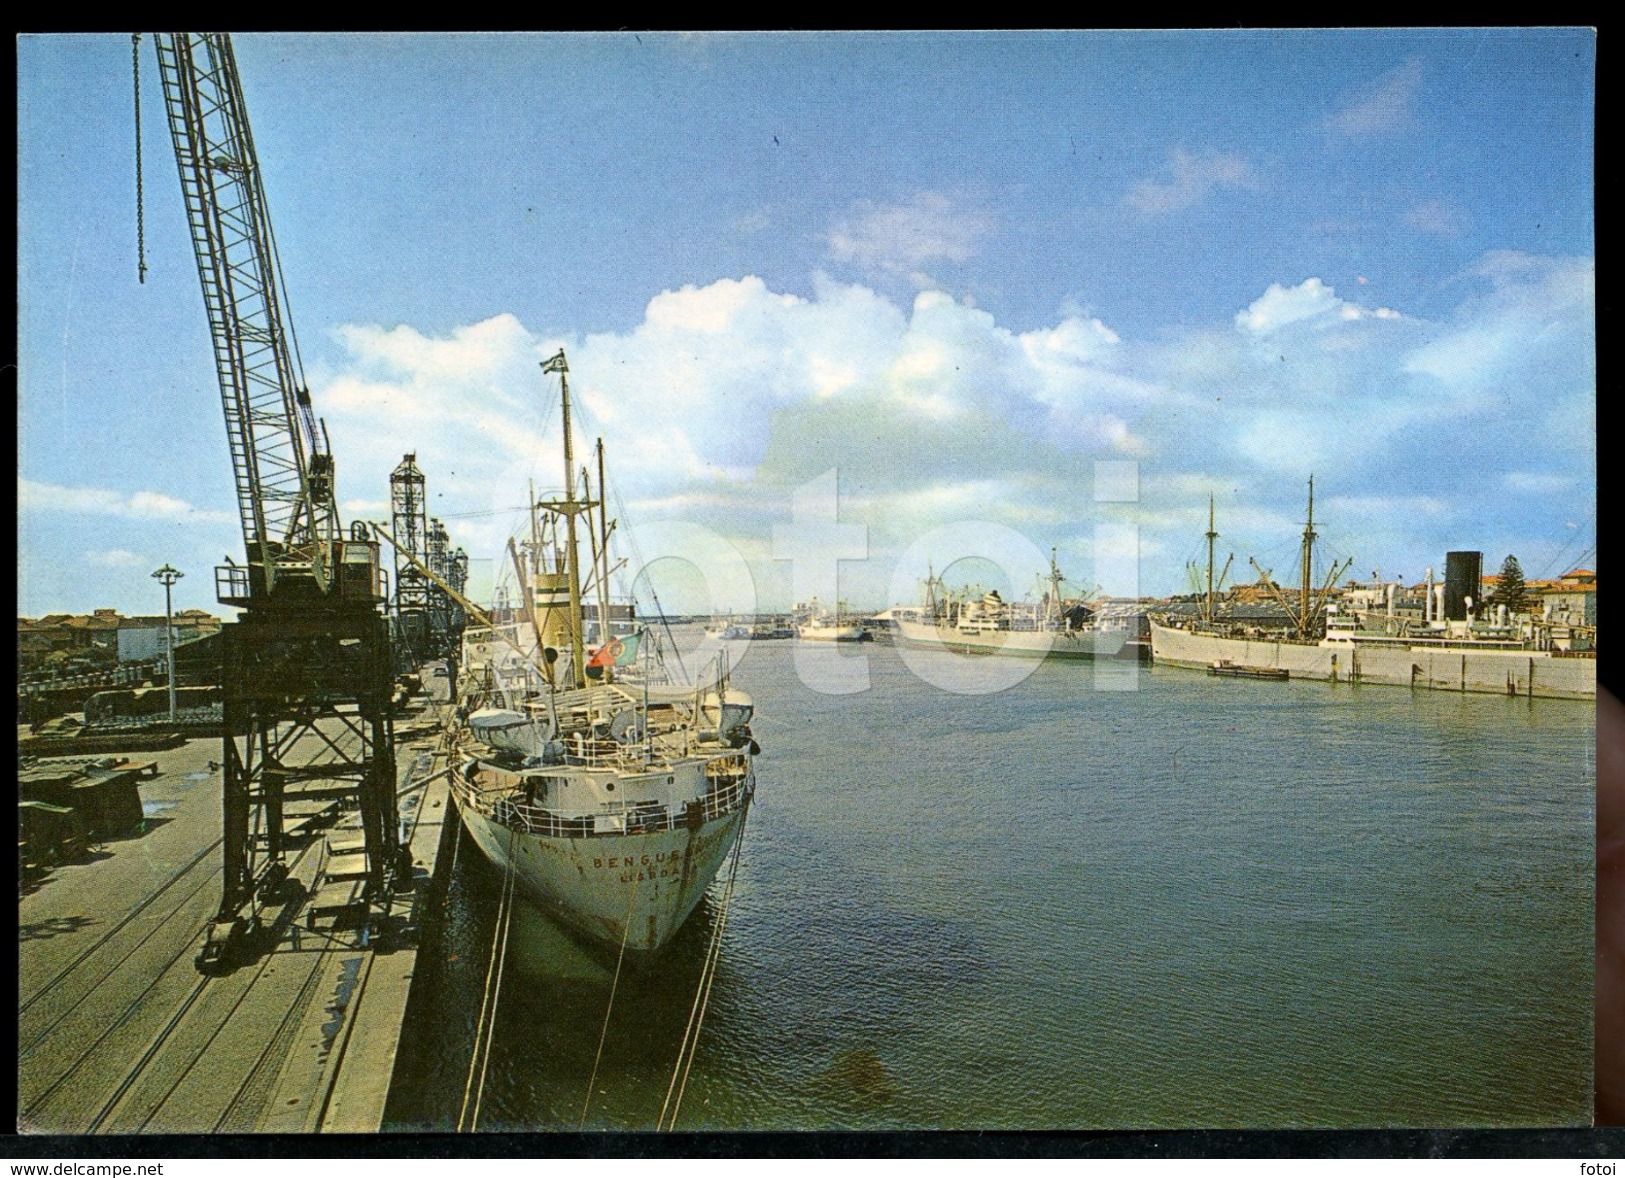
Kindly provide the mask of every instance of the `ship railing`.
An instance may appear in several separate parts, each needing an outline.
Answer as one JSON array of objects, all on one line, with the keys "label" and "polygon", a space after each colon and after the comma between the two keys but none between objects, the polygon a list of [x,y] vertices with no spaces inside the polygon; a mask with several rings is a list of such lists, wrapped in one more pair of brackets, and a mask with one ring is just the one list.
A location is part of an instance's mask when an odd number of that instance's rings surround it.
[{"label": "ship railing", "polygon": [[712,779],[713,783],[697,802],[689,803],[690,808],[698,806],[705,820],[709,821],[735,811],[747,800],[753,790],[753,782],[748,770],[743,775]]},{"label": "ship railing", "polygon": [[663,832],[715,820],[737,811],[751,792],[750,782],[748,777],[706,791],[700,798],[678,806],[650,803],[617,804],[592,812],[564,813],[525,803],[510,796],[475,804],[495,822],[534,835],[557,838],[586,838],[596,836]]},{"label": "ship railing", "polygon": [[650,735],[619,741],[612,738],[581,733],[566,733],[563,739],[565,764],[577,767],[630,771],[642,769],[649,763],[651,751],[657,760],[667,755],[684,755],[688,745],[673,739],[675,733],[658,731]]},{"label": "ship railing", "polygon": [[659,803],[614,802],[592,811],[562,812],[522,801],[508,787],[486,790],[468,780],[461,768],[454,769],[450,778],[460,804],[467,805],[505,827],[544,837],[581,838],[610,834],[657,833],[712,821],[737,811],[754,792],[754,780],[743,758],[720,758],[706,766],[708,789],[698,798],[675,807]]},{"label": "ship railing", "polygon": [[750,774],[750,766],[742,754],[718,758],[707,763],[704,767],[704,773],[711,789],[721,789],[741,782]]}]

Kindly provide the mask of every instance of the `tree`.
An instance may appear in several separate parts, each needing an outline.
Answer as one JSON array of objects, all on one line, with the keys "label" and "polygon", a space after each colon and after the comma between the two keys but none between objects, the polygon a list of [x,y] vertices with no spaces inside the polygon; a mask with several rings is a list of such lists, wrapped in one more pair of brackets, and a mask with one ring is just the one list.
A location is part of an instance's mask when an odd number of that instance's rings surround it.
[{"label": "tree", "polygon": [[1501,567],[1498,583],[1494,591],[1490,594],[1488,604],[1497,606],[1504,605],[1510,614],[1516,614],[1524,611],[1527,607],[1527,593],[1525,579],[1519,562],[1515,556],[1508,554]]}]

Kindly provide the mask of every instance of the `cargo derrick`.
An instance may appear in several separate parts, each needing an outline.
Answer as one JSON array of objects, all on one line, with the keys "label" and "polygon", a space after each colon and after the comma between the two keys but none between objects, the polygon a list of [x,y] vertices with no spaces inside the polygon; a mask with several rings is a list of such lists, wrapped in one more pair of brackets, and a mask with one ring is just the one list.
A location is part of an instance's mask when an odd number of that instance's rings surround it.
[{"label": "cargo derrick", "polygon": [[391,475],[391,538],[397,547],[395,559],[395,662],[398,673],[414,673],[424,662],[458,658],[466,613],[442,586],[449,583],[460,593],[466,580],[466,553],[451,550],[449,534],[442,521],[426,516],[426,481],[413,453],[407,453]]},{"label": "cargo derrick", "polygon": [[224,630],[223,896],[196,960],[200,970],[226,968],[261,949],[261,912],[269,905],[296,902],[288,893],[284,804],[291,793],[352,796],[362,814],[368,870],[364,901],[370,920],[387,914],[393,892],[411,884],[412,860],[399,835],[391,712],[392,682],[388,624],[381,610],[388,597],[377,544],[359,521],[346,536],[336,508],[333,460],[303,377],[261,178],[230,39],[224,34],[160,33],[154,35],[164,99],[214,348],[247,561],[215,569],[218,600],[242,611]]},{"label": "cargo derrick", "polygon": [[420,665],[430,658],[430,626],[431,584],[418,567],[427,557],[429,527],[426,512],[426,478],[416,464],[415,454],[407,453],[391,475],[392,530],[401,547],[395,554],[395,572],[396,668],[403,673],[415,673]]}]

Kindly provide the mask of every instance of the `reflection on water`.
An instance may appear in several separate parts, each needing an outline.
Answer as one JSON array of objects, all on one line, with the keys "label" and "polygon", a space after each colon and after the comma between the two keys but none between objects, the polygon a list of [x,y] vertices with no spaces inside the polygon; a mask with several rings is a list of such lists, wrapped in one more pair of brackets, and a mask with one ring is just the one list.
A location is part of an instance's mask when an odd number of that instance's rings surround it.
[{"label": "reflection on water", "polygon": [[[1137,692],[1095,691],[1089,664],[1044,664],[1011,691],[952,696],[920,682],[884,644],[868,648],[871,691],[823,697],[800,686],[784,642],[757,644],[737,672],[757,702],[760,789],[679,1128],[1517,1125],[1584,1123],[1590,1107],[1592,861],[1591,708],[1583,704],[1289,682],[1216,681],[1188,672],[1142,669]],[[586,1098],[616,963],[521,904],[513,928],[480,1127],[575,1128]],[[501,880],[465,840],[450,878],[443,946],[420,959],[426,1000],[414,1007],[389,1115],[398,1126],[453,1126],[464,1090]],[[716,892],[656,958],[629,964],[618,984],[588,1116],[590,1126],[651,1129],[665,1100],[716,911]]]}]

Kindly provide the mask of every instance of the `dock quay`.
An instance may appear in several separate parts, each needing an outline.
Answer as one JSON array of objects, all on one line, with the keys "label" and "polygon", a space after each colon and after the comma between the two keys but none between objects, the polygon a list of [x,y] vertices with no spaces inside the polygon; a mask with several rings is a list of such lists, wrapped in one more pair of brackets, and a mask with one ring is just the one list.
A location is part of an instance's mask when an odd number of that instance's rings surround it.
[{"label": "dock quay", "polygon": [[[18,1119],[20,1132],[54,1134],[371,1132],[381,1128],[424,924],[432,919],[443,836],[455,832],[435,705],[396,723],[399,818],[413,859],[413,886],[361,919],[353,905],[362,883],[347,867],[361,831],[339,797],[289,798],[289,874],[275,910],[267,907],[257,954],[229,972],[205,976],[194,963],[206,925],[221,901],[221,741],[202,738],[133,759],[143,819],[124,833],[91,835],[83,853],[24,879],[20,896]],[[74,764],[41,760],[27,770],[46,781],[71,773]]]}]

